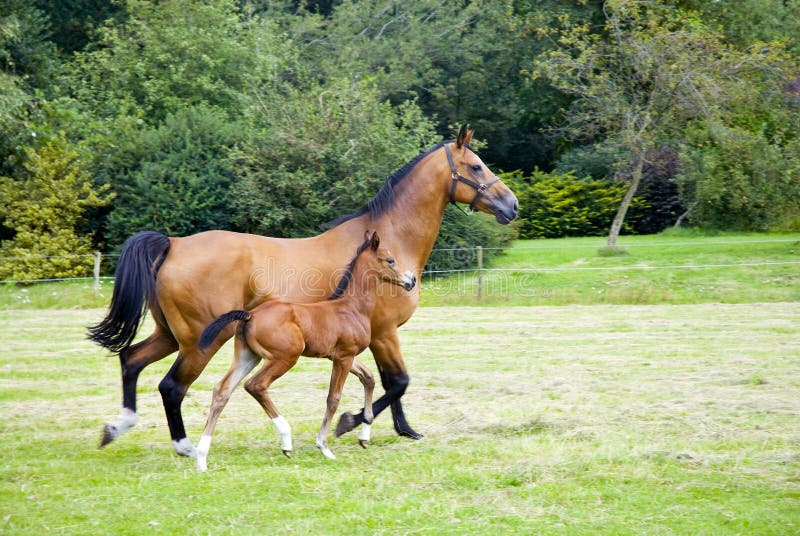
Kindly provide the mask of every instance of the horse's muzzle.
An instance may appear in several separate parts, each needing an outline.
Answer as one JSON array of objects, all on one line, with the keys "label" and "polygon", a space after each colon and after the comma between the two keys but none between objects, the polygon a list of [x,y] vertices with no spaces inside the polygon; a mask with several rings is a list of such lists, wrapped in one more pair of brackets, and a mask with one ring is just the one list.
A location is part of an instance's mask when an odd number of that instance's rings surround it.
[{"label": "horse's muzzle", "polygon": [[519,209],[519,204],[515,195],[511,194],[495,201],[493,209],[493,213],[497,222],[501,224],[507,224],[509,223],[518,217]]}]

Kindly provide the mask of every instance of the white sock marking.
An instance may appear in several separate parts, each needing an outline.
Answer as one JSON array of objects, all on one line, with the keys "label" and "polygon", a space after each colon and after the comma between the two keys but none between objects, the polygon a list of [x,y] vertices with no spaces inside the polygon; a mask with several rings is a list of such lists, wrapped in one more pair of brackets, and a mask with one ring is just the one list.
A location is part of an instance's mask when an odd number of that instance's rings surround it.
[{"label": "white sock marking", "polygon": [[292,445],[291,428],[287,420],[281,415],[272,420],[281,438],[281,447],[283,451],[292,451]]},{"label": "white sock marking", "polygon": [[110,423],[108,428],[111,435],[111,439],[115,439],[131,428],[136,424],[138,418],[136,412],[128,408],[123,407],[118,418],[114,423]]},{"label": "white sock marking", "polygon": [[199,471],[207,471],[207,458],[210,448],[212,436],[203,434],[196,448],[196,466]]},{"label": "white sock marking", "polygon": [[371,432],[371,425],[366,423],[362,423],[360,433],[359,431],[358,438],[359,440],[368,441],[370,440]]}]

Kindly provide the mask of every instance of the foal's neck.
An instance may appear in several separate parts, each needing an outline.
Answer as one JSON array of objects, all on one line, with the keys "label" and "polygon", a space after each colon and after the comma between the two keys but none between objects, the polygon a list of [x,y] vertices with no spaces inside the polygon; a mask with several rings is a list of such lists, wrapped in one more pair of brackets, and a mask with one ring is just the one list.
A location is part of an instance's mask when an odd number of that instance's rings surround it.
[{"label": "foal's neck", "polygon": [[363,266],[367,263],[363,259],[359,258],[356,262],[348,287],[345,289],[342,297],[338,299],[340,305],[354,310],[366,317],[370,316],[375,306],[377,300],[376,296],[377,288],[381,283],[378,278],[377,274],[372,274]]}]

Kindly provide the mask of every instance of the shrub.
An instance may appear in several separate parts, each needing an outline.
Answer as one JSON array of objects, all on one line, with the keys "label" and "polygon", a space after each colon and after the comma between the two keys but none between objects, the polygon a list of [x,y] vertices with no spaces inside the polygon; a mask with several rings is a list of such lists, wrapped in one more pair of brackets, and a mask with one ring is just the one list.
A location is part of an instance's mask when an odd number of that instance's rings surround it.
[{"label": "shrub", "polygon": [[27,151],[27,159],[24,163],[24,170],[19,177],[0,177],[0,195],[5,201],[0,207],[0,222],[11,231],[11,238],[0,243],[0,279],[31,279],[72,277],[89,275],[91,271],[92,236],[81,233],[86,210],[107,205],[112,197],[106,193],[107,188],[94,189],[79,153],[68,146],[63,137],[57,137]]},{"label": "shrub", "polygon": [[[602,179],[576,178],[572,172],[560,173],[547,173],[536,170],[531,175],[526,177],[519,171],[501,174],[501,178],[517,195],[520,205],[519,234],[521,238],[553,238],[575,236],[599,236],[606,233],[627,188],[625,184]],[[642,199],[635,199],[632,205],[632,218],[628,218],[625,229],[629,231],[635,220],[635,216],[643,206]]]}]

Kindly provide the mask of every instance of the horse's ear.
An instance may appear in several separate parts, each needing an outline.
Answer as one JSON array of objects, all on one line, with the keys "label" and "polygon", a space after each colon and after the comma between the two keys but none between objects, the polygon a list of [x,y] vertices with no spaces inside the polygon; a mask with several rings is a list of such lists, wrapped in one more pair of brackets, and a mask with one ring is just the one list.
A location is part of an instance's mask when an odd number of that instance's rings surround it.
[{"label": "horse's ear", "polygon": [[456,142],[456,147],[459,149],[466,145],[471,141],[474,131],[469,129],[466,123],[461,126]]},{"label": "horse's ear", "polygon": [[379,247],[380,243],[380,239],[378,235],[377,231],[372,234],[372,236],[370,239],[370,246],[373,251],[377,251]]}]

